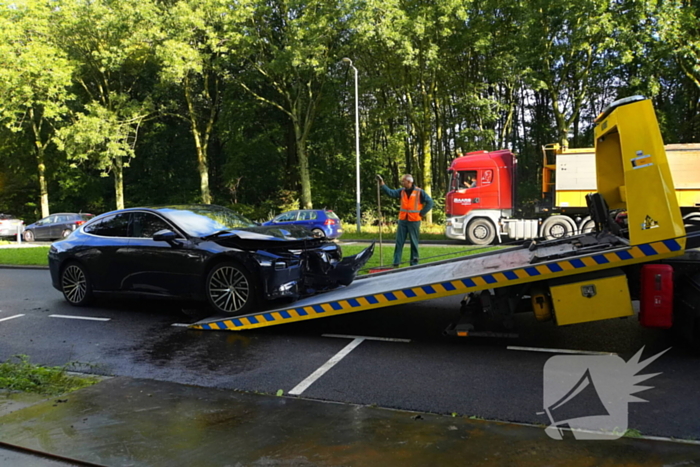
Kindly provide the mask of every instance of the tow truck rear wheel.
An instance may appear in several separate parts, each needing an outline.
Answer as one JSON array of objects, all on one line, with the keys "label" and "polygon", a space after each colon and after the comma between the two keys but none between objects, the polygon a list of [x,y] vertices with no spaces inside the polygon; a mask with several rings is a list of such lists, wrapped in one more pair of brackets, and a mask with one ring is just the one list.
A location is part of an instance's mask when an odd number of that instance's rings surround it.
[{"label": "tow truck rear wheel", "polygon": [[473,220],[467,225],[465,234],[468,241],[475,245],[490,245],[495,240],[496,234],[496,228],[490,220],[483,218],[478,218]]},{"label": "tow truck rear wheel", "polygon": [[547,218],[543,223],[541,229],[541,236],[549,240],[557,239],[567,237],[576,233],[576,227],[572,219],[566,216],[560,215]]}]

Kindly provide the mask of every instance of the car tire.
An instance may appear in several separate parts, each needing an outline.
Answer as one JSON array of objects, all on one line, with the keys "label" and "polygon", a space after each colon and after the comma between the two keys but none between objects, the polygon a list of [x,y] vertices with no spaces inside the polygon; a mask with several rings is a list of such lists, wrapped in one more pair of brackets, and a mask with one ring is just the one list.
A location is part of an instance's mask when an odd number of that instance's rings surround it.
[{"label": "car tire", "polygon": [[322,229],[318,228],[314,228],[316,229],[312,229],[312,233],[314,233],[314,235],[320,238],[324,238],[326,237],[325,233]]},{"label": "car tire", "polygon": [[73,231],[69,229],[66,229],[62,231],[61,235],[61,239],[64,239],[68,237]]},{"label": "car tire", "polygon": [[80,263],[74,262],[70,262],[62,269],[60,278],[61,290],[67,302],[74,306],[84,306],[90,303],[92,299],[92,285],[88,274],[84,267]]},{"label": "car tire", "polygon": [[29,242],[33,242],[35,239],[35,237],[32,231],[30,230],[26,230],[23,234],[24,241]]},{"label": "car tire", "polygon": [[484,218],[478,218],[471,221],[466,228],[466,238],[471,244],[478,245],[488,245],[492,244],[496,236],[496,231],[492,222]]},{"label": "car tire", "polygon": [[249,313],[253,308],[256,301],[256,289],[252,274],[243,266],[235,262],[226,262],[215,265],[210,271],[206,279],[205,288],[207,299],[211,307],[218,313],[229,315],[239,315]]}]

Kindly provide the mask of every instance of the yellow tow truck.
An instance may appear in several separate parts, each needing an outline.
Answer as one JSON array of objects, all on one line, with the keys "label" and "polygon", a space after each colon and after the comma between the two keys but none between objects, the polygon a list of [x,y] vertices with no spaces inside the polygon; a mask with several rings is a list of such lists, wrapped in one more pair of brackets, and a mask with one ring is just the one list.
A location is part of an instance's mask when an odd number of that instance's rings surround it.
[{"label": "yellow tow truck", "polygon": [[595,122],[595,153],[597,192],[585,196],[593,226],[591,232],[552,240],[533,240],[507,249],[364,276],[346,287],[303,299],[281,308],[262,310],[242,316],[213,317],[191,325],[191,329],[239,331],[338,315],[449,296],[463,297],[461,320],[447,329],[447,334],[462,336],[493,334],[493,329],[478,329],[483,317],[507,330],[511,328],[514,313],[533,312],[538,321],[553,320],[559,326],[634,315],[632,300],[640,300],[640,324],[650,327],[665,328],[678,323],[688,338],[695,338],[700,332],[700,256],[686,250],[700,245],[700,227],[694,219],[683,221],[652,102],[639,96],[617,101],[607,108]]}]

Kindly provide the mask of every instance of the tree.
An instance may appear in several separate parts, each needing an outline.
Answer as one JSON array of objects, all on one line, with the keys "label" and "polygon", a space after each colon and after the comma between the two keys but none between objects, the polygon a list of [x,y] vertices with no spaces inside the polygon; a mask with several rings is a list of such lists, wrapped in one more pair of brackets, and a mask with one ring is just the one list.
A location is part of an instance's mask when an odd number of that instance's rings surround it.
[{"label": "tree", "polygon": [[69,91],[73,69],[63,52],[51,43],[52,8],[50,3],[34,0],[27,0],[0,7],[0,93],[3,97],[0,107],[0,121],[14,132],[29,137],[33,143],[39,186],[41,213],[43,218],[50,214],[48,187],[45,156],[47,148],[52,142],[56,130],[63,122],[68,111],[67,104],[73,97]]},{"label": "tree", "polygon": [[551,98],[551,105],[558,133],[559,144],[568,148],[568,138],[571,127],[578,118],[593,83],[591,77],[597,67],[604,67],[605,63],[601,60],[602,52],[614,45],[613,33],[613,18],[609,0],[564,0],[556,2],[545,0],[536,0],[521,5],[520,16],[522,23],[520,40],[523,45],[521,49],[522,64],[527,71],[528,82],[534,90],[546,90]]},{"label": "tree", "polygon": [[325,83],[329,75],[329,69],[340,61],[339,51],[344,39],[348,34],[348,21],[352,7],[351,3],[339,0],[254,0],[252,16],[242,19],[231,29],[238,35],[231,41],[240,47],[239,53],[244,59],[248,73],[240,74],[237,80],[239,85],[258,100],[279,110],[289,118],[292,126],[301,186],[300,206],[308,209],[312,207],[312,191],[307,146],[310,132],[313,126]]},{"label": "tree", "polygon": [[231,9],[228,2],[220,0],[181,0],[171,5],[162,5],[161,15],[163,40],[157,50],[158,55],[163,64],[163,69],[160,76],[165,85],[175,85],[184,96],[185,108],[181,108],[175,103],[166,100],[164,110],[170,113],[170,106],[175,108],[174,114],[188,122],[193,136],[196,150],[202,202],[208,204],[212,202],[209,177],[208,147],[220,106],[221,85],[223,76],[221,66],[228,52],[228,45],[224,37],[224,28],[229,16],[242,14],[241,9]]},{"label": "tree", "polygon": [[[437,120],[434,116],[442,74],[449,56],[445,56],[450,36],[463,27],[467,18],[467,2],[462,0],[434,2],[426,0],[384,0],[369,2],[362,12],[361,31],[364,40],[377,55],[376,64],[386,78],[385,83],[391,87],[394,96],[405,113],[408,136],[417,149],[417,181],[428,194],[432,194],[433,140],[433,129]],[[427,222],[432,222],[432,212],[427,217]]]},{"label": "tree", "polygon": [[140,125],[153,114],[149,82],[155,66],[154,48],[157,40],[157,10],[152,2],[138,0],[65,0],[57,4],[59,14],[56,40],[76,64],[74,79],[78,84],[83,105],[76,110],[72,125],[62,128],[60,135],[69,157],[80,162],[88,156],[104,174],[113,173],[117,208],[124,208],[123,168],[128,166],[129,159],[135,155],[134,146]]},{"label": "tree", "polygon": [[660,5],[658,19],[660,38],[676,60],[685,74],[696,86],[700,87],[700,2],[692,0],[665,0]]}]

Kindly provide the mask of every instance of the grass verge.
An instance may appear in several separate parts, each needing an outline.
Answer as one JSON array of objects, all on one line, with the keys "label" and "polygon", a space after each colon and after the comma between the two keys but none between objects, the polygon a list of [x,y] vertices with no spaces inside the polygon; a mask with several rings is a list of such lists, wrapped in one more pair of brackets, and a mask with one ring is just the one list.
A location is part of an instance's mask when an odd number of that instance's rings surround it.
[{"label": "grass verge", "polygon": [[62,367],[43,367],[31,363],[26,355],[16,355],[0,365],[0,389],[27,392],[45,395],[59,395],[93,385],[98,382],[98,378],[83,377],[67,374],[74,364],[68,364]]},{"label": "grass verge", "polygon": [[[354,229],[351,231],[347,231],[340,237],[339,241],[368,240],[378,240],[379,236],[378,231],[374,232],[368,232],[363,228],[362,232],[358,234]],[[449,240],[444,233],[433,233],[421,232],[420,237],[421,241],[428,240]],[[395,241],[396,237],[396,231],[390,232],[386,231],[382,233],[382,239],[385,241]]]},{"label": "grass verge", "polygon": [[[492,246],[485,247],[471,246],[419,246],[420,262],[422,264],[476,254],[501,249],[504,247]],[[361,274],[367,273],[369,268],[376,268],[381,266],[390,267],[393,261],[394,248],[393,244],[388,245],[384,244],[382,250],[380,265],[380,258],[379,245],[375,245],[375,248],[373,256],[361,271]],[[367,245],[346,245],[342,247],[344,256],[350,256],[358,253],[364,249]],[[410,246],[406,245],[403,250],[402,254],[401,267],[405,267],[409,266],[410,256]]]},{"label": "grass verge", "polygon": [[[344,232],[340,240],[344,241],[361,240],[375,240],[379,238],[379,226],[362,225],[360,233],[357,233],[355,225],[345,223],[343,226]],[[421,240],[448,240],[445,234],[445,226],[441,224],[429,224],[422,222],[420,228],[420,236]],[[382,227],[382,236],[384,240],[395,240],[396,236],[397,224],[389,224]]]},{"label": "grass verge", "polygon": [[[466,245],[464,246],[420,246],[419,251],[422,264],[426,263],[496,250],[504,247],[493,246],[483,247]],[[0,249],[0,264],[15,265],[38,265],[45,266],[49,264],[47,256],[49,247],[35,247],[32,248]],[[393,259],[394,245],[392,240],[383,245],[380,263],[379,245],[376,245],[374,254],[364,269],[374,268],[381,266],[391,266]],[[364,249],[367,245],[344,245],[343,250],[344,256],[350,256],[358,253]],[[410,258],[410,247],[407,243],[402,254],[401,266],[408,266]]]},{"label": "grass verge", "polygon": [[48,251],[50,247],[44,247],[8,248],[0,249],[0,264],[11,265],[35,265],[48,266]]}]

